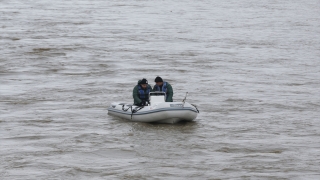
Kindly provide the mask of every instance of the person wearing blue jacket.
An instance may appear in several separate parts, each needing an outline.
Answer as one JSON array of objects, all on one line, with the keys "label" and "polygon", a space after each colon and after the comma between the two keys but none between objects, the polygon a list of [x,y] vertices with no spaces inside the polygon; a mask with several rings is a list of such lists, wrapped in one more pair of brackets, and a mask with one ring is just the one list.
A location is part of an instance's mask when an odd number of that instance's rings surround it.
[{"label": "person wearing blue jacket", "polygon": [[133,92],[133,94],[134,104],[139,106],[143,106],[147,105],[147,102],[149,102],[149,94],[152,89],[150,85],[148,83],[147,79],[143,78],[143,79],[138,81],[138,84],[134,87]]},{"label": "person wearing blue jacket", "polygon": [[153,90],[154,91],[161,91],[166,93],[166,102],[173,102],[173,89],[172,87],[168,82],[164,81],[163,80],[161,77],[157,76],[155,79],[155,81],[156,85],[154,85]]}]

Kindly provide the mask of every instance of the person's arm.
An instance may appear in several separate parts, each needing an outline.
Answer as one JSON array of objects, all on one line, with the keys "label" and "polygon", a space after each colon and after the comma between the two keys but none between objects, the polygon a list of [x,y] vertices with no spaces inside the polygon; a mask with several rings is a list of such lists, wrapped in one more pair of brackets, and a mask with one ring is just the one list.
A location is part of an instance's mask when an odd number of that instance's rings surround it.
[{"label": "person's arm", "polygon": [[152,91],[153,92],[154,92],[158,89],[156,89],[156,85],[154,85]]},{"label": "person's arm", "polygon": [[[150,89],[150,92],[153,92],[153,90],[151,86],[149,84],[147,88]],[[150,100],[149,94],[147,94],[148,99],[147,97],[148,104]]]},{"label": "person's arm", "polygon": [[169,84],[167,84],[167,95],[166,102],[173,102],[173,98],[172,100],[173,96],[173,89],[171,85]]},{"label": "person's arm", "polygon": [[138,104],[142,102],[138,95],[138,86],[135,86],[133,90],[133,94],[134,104]]},{"label": "person's arm", "polygon": [[150,92],[154,91],[153,90],[151,86],[149,85],[148,84],[148,88],[150,88]]}]

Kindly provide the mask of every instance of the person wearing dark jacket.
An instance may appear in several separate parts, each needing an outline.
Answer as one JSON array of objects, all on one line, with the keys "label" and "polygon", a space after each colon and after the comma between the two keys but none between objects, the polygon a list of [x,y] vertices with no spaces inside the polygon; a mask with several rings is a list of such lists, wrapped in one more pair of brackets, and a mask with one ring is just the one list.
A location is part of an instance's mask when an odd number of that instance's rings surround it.
[{"label": "person wearing dark jacket", "polygon": [[165,80],[164,82],[162,78],[158,76],[158,77],[155,78],[155,82],[156,84],[155,86],[154,84],[153,91],[161,91],[166,93],[166,102],[173,102],[173,98],[172,100],[173,95],[173,91],[172,86],[167,82]]},{"label": "person wearing dark jacket", "polygon": [[133,92],[134,104],[140,106],[145,106],[149,100],[149,92],[152,90],[150,85],[148,85],[148,81],[145,79],[141,79],[143,80],[139,80],[137,85],[134,87]]}]

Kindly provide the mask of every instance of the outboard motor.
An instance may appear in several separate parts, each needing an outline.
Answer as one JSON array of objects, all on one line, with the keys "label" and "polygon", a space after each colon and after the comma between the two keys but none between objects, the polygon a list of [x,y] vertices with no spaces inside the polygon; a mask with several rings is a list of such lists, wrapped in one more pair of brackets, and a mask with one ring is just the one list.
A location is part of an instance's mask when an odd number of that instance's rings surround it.
[{"label": "outboard motor", "polygon": [[150,92],[149,95],[150,104],[153,105],[155,103],[161,103],[165,102],[166,93],[161,91],[157,91],[153,92]]}]

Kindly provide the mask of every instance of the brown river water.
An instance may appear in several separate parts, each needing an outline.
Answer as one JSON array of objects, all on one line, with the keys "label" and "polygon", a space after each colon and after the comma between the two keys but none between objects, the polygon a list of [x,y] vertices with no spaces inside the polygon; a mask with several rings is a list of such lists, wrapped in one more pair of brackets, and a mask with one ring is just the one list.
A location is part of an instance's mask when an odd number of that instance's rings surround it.
[{"label": "brown river water", "polygon": [[[316,0],[267,1],[169,0],[84,0],[56,1],[42,0],[0,0],[0,180],[37,179],[228,179],[320,179],[320,2]],[[132,89],[140,78],[147,78],[152,86],[154,78],[159,75],[171,84],[174,90],[174,101],[181,101],[188,91],[187,102],[198,105],[200,113],[195,121],[175,124],[154,124],[130,122],[107,115],[107,108],[114,101],[132,102]]]}]

